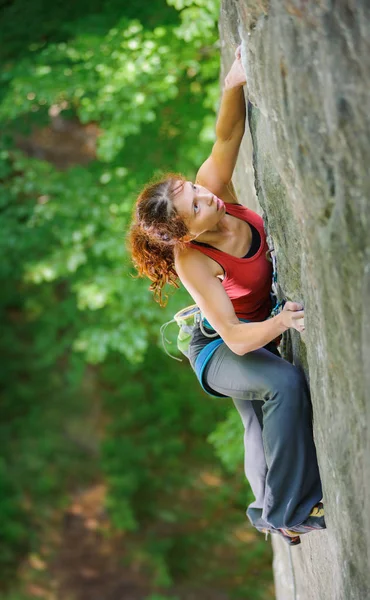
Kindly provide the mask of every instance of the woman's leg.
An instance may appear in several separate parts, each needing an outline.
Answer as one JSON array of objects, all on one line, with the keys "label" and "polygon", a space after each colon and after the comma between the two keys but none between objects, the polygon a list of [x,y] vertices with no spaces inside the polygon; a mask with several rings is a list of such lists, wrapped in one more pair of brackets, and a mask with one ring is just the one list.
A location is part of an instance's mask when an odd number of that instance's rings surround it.
[{"label": "woman's leg", "polygon": [[276,529],[285,528],[290,529],[306,521],[313,507],[323,498],[312,431],[312,412],[308,388],[302,372],[297,368],[267,349],[260,349],[242,356],[235,354],[223,343],[216,351],[206,369],[205,377],[208,385],[217,392],[232,397],[245,426],[246,474],[257,500],[249,507],[247,513],[253,524],[260,529],[265,522]]},{"label": "woman's leg", "polygon": [[262,518],[265,496],[265,486],[267,474],[267,467],[263,445],[262,432],[262,402],[253,400],[249,401],[233,399],[233,402],[241,417],[244,427],[244,471],[253,493],[255,497],[255,501],[248,506],[247,515],[252,523],[257,529],[262,530],[268,528],[269,524]]}]

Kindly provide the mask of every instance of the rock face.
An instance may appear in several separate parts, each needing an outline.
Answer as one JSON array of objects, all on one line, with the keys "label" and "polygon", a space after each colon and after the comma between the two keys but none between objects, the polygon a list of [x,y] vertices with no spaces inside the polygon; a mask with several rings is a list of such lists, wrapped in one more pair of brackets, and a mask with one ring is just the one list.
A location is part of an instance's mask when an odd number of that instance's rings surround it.
[{"label": "rock face", "polygon": [[[276,252],[281,293],[288,299],[302,301],[305,307],[306,333],[291,336],[293,361],[303,365],[311,386],[315,438],[324,491],[327,530],[302,536],[302,544],[291,549],[292,565],[287,545],[274,539],[274,571],[277,600],[364,600],[370,597],[369,535],[370,527],[369,403],[370,385],[370,160],[370,3],[366,0],[223,0],[220,20],[221,42],[224,67],[229,66],[237,43],[243,41],[242,57],[247,75],[250,110],[250,127],[236,172],[235,185],[242,202],[255,209],[257,200],[252,188],[254,183],[258,201],[266,216]],[[253,151],[254,182],[249,163]]]}]

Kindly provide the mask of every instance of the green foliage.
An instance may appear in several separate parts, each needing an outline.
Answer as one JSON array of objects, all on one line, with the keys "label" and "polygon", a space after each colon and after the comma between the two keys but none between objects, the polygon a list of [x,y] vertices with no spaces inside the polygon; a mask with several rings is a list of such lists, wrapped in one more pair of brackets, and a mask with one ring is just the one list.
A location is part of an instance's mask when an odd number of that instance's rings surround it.
[{"label": "green foliage", "polygon": [[235,472],[240,469],[240,465],[243,464],[243,442],[244,429],[239,414],[235,409],[231,409],[227,414],[227,418],[222,422],[218,424],[214,430],[208,437],[208,441],[214,446],[216,455],[220,458],[226,469],[230,472]]},{"label": "green foliage", "polygon": [[[72,317],[79,323],[73,348],[85,353],[90,362],[101,362],[110,350],[122,352],[129,360],[141,360],[148,344],[163,317],[145,290],[149,284],[132,279],[132,270],[125,246],[125,237],[135,195],[142,184],[158,169],[187,170],[191,176],[209,151],[212,139],[209,130],[210,107],[217,84],[218,59],[214,45],[217,4],[209,2],[204,9],[209,16],[205,30],[199,22],[197,26],[202,33],[202,45],[184,44],[180,37],[181,26],[168,24],[146,29],[139,21],[122,17],[106,31],[101,26],[98,32],[91,26],[92,15],[69,24],[70,41],[30,45],[28,53],[18,63],[7,63],[7,90],[0,105],[0,118],[8,124],[8,133],[12,134],[22,121],[34,126],[40,112],[44,117],[53,109],[77,118],[83,123],[97,121],[102,132],[98,140],[98,161],[63,172],[58,171],[51,165],[27,158],[8,148],[4,148],[4,168],[8,174],[1,200],[5,210],[1,219],[5,252],[13,251],[19,274],[27,285],[40,285],[66,280],[70,293],[75,296],[76,310]],[[8,244],[14,244],[17,228],[26,232],[15,249]],[[153,139],[159,149],[152,153]]]},{"label": "green foliage", "polygon": [[[163,355],[153,347],[139,371],[127,365],[127,370],[133,374],[123,382],[116,370],[109,365],[105,365],[104,372],[110,390],[114,389],[115,393],[110,392],[106,398],[106,410],[113,417],[107,428],[107,437],[103,444],[103,464],[111,492],[109,508],[117,528],[123,530],[135,528],[139,522],[158,515],[165,521],[177,521],[180,517],[176,509],[166,510],[157,508],[177,489],[188,486],[194,477],[194,465],[188,460],[193,454],[197,460],[211,461],[212,449],[201,442],[213,428],[215,420],[225,414],[226,405],[207,399],[200,404],[198,384],[194,377],[189,380],[189,370]],[[162,363],[162,368],[158,372],[158,365]]]},{"label": "green foliage", "polygon": [[149,596],[147,596],[146,600],[178,600],[178,597],[165,595],[161,594],[152,594]]},{"label": "green foliage", "polygon": [[[239,525],[250,494],[242,473],[241,463],[232,462],[237,476],[230,475],[215,463],[212,447],[205,442],[218,422],[222,422],[228,413],[231,401],[219,401],[200,393],[196,378],[189,378],[187,365],[181,365],[164,356],[158,349],[152,348],[141,367],[128,364],[124,367],[124,377],[117,370],[118,356],[105,363],[101,374],[104,389],[109,390],[104,395],[104,413],[109,416],[105,439],[102,445],[102,463],[109,491],[107,507],[116,529],[132,536],[147,529],[147,535],[141,538],[139,548],[133,551],[133,557],[145,565],[155,585],[164,588],[170,588],[175,581],[188,580],[196,568],[199,582],[207,580],[207,563],[210,559],[210,549],[222,543],[230,534],[234,518],[230,507],[235,507]],[[203,494],[205,485],[199,477],[200,470],[212,472],[217,487],[200,503],[199,496]],[[243,571],[250,557],[248,552],[234,567]],[[239,434],[234,444],[239,457],[242,440]],[[214,520],[220,512],[228,513],[227,518]],[[191,502],[182,500],[182,496],[194,498]]]},{"label": "green foliage", "polygon": [[170,6],[174,6],[177,10],[181,10],[181,26],[176,29],[176,36],[188,43],[190,42],[197,47],[204,46],[204,40],[213,37],[214,25],[215,21],[218,17],[221,2],[213,0],[166,0]]}]

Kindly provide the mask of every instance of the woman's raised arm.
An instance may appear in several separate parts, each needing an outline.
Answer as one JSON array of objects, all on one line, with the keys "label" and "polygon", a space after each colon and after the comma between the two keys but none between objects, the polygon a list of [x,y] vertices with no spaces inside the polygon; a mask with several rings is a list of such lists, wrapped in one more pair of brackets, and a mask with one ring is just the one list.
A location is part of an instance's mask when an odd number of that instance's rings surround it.
[{"label": "woman's raised arm", "polygon": [[226,78],[218,117],[216,125],[216,140],[210,156],[201,166],[195,180],[221,197],[224,189],[230,182],[235,166],[241,142],[245,131],[246,109],[243,86],[246,82],[245,74],[240,57],[240,48],[238,48],[234,62]]}]

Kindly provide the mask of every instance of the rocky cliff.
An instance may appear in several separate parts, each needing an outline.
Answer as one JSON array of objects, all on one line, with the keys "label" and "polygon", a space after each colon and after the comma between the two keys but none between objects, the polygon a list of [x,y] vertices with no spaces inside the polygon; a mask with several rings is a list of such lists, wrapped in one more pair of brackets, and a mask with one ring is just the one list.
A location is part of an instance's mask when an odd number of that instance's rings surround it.
[{"label": "rocky cliff", "polygon": [[286,544],[274,539],[274,571],[277,600],[364,600],[370,597],[369,535],[370,501],[369,429],[370,415],[368,395],[370,391],[370,116],[370,3],[365,0],[223,0],[220,20],[221,46],[224,68],[231,63],[233,52],[239,40],[243,42],[242,58],[247,74],[250,109],[249,127],[236,171],[235,183],[241,202],[266,214],[277,257],[281,293],[288,299],[303,301],[305,308],[306,332],[290,336],[293,361],[303,365],[311,386],[315,437],[324,490],[327,530],[302,536],[302,545],[291,548],[292,564]]}]

